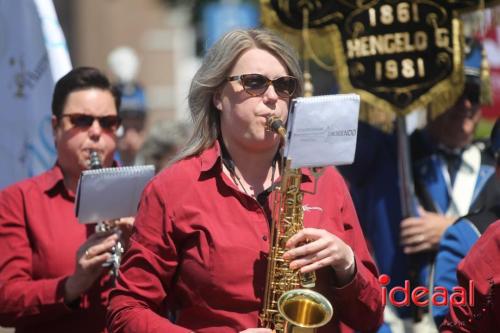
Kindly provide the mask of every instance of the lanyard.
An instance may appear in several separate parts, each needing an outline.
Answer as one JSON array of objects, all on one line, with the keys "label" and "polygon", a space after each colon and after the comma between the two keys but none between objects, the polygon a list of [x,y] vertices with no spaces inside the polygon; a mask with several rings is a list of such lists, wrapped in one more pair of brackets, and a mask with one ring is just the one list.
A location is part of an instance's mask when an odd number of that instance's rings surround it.
[{"label": "lanyard", "polygon": [[[221,150],[222,163],[228,170],[234,183],[243,189],[244,193],[252,197],[248,192],[236,172],[236,168],[235,164],[230,155],[222,139],[219,139]],[[274,184],[276,169],[276,165],[278,165],[281,158],[279,150],[278,150],[273,159],[271,166],[272,170],[271,179],[271,187],[262,192],[271,192],[274,188]],[[255,194],[255,199],[257,196]]]}]

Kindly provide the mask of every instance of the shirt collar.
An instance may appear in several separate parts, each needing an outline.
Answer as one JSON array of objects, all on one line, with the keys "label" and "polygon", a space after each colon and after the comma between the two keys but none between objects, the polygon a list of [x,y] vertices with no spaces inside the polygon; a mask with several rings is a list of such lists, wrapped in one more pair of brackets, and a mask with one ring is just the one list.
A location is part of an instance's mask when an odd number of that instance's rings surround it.
[{"label": "shirt collar", "polygon": [[57,163],[47,172],[46,177],[44,177],[41,184],[43,189],[46,191],[49,191],[58,185],[59,182],[63,182],[64,181],[64,177],[61,169],[60,167]]},{"label": "shirt collar", "polygon": [[200,157],[201,165],[201,172],[206,172],[212,169],[220,160],[221,156],[221,152],[220,145],[218,141],[219,140],[215,140],[214,144],[210,147],[206,149],[202,152]]},{"label": "shirt collar", "polygon": [[[203,173],[212,170],[214,166],[219,165],[221,158],[221,149],[219,141],[215,140],[214,144],[208,148],[203,151],[200,157],[201,165],[201,172]],[[303,182],[312,182],[313,177],[311,170],[308,168],[301,168],[302,173],[303,177]]]},{"label": "shirt collar", "polygon": [[[60,193],[69,194],[68,190],[64,184],[64,176],[61,168],[57,162],[51,169],[47,171],[44,177],[39,178],[39,183],[44,192],[48,193],[49,192],[53,192],[55,191]],[[73,194],[69,196],[74,196]]]},{"label": "shirt collar", "polygon": [[[40,182],[42,189],[46,192],[54,191],[60,186],[60,190],[71,197],[75,197],[75,194],[69,191],[66,187],[64,183],[64,175],[60,166],[56,160],[56,164],[49,170],[47,172],[45,177],[41,178]],[[118,163],[115,161],[113,161],[113,167],[117,167]]]}]

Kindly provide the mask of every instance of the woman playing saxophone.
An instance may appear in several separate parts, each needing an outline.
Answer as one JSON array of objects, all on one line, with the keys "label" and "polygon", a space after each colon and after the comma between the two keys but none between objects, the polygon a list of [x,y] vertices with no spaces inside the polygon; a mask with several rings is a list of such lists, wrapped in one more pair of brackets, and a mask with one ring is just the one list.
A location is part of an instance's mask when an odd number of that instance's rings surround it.
[{"label": "woman playing saxophone", "polygon": [[[186,147],[169,167],[165,168],[146,188],[142,197],[129,248],[122,261],[116,289],[112,292],[108,315],[108,326],[112,332],[271,333],[272,327],[264,327],[258,317],[262,311],[270,249],[273,202],[284,167],[281,162],[279,135],[267,128],[266,122],[271,115],[286,123],[289,102],[302,94],[301,72],[295,53],[280,38],[264,30],[236,30],[225,35],[209,50],[192,82],[188,100],[195,128]],[[382,314],[381,289],[378,284],[376,268],[369,254],[345,183],[336,170],[328,167],[318,181],[316,194],[307,194],[313,191],[315,177],[307,170],[302,170],[300,187],[305,193],[300,207],[304,212],[304,228],[288,239],[283,256],[293,271],[316,272],[316,288],[333,306],[335,318],[321,328],[317,332],[350,332],[347,325],[357,330],[375,330],[380,323]],[[175,322],[166,318],[167,311],[175,314]]]}]

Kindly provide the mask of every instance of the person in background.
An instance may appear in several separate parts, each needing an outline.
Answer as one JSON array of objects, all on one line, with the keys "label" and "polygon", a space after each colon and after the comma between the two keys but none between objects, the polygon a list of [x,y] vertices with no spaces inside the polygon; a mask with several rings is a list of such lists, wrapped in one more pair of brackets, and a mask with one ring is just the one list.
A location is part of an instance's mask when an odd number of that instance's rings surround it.
[{"label": "person in background", "polygon": [[[143,193],[129,249],[123,259],[116,289],[112,290],[108,314],[108,328],[113,332],[271,333],[271,329],[259,327],[259,313],[262,309],[268,257],[271,242],[270,227],[274,195],[270,195],[282,172],[280,165],[280,137],[266,127],[267,119],[274,115],[286,123],[289,103],[303,92],[302,76],[295,52],[277,36],[265,30],[235,30],[224,35],[207,53],[192,82],[188,99],[194,126],[192,137],[173,163],[153,179]],[[302,188],[304,192],[303,205],[316,208],[304,212],[304,228],[289,239],[284,259],[289,260],[291,269],[317,273],[316,287],[333,305],[335,318],[326,325],[318,329],[319,333],[350,332],[354,330],[369,331],[376,329],[380,323],[383,310],[381,288],[377,280],[377,270],[368,252],[346,184],[335,168],[326,168],[318,183],[317,193],[311,194],[315,180],[308,169],[303,169]],[[176,314],[175,323],[165,318],[167,310]]]},{"label": "person in background", "polygon": [[118,79],[118,83],[114,86],[121,94],[121,101],[120,116],[122,120],[122,124],[118,131],[118,158],[121,164],[126,166],[136,164],[136,157],[144,142],[146,134],[145,130],[147,118],[147,105],[145,93],[143,87],[138,83],[137,78],[140,68],[139,58],[135,50],[126,46],[122,46],[113,50],[108,57],[108,64],[111,70]]},{"label": "person in background", "polygon": [[[72,70],[57,82],[54,90],[52,104],[52,124],[57,155],[57,161],[53,168],[42,174],[15,184],[0,192],[0,305],[0,324],[4,326],[14,326],[18,333],[70,332],[95,333],[105,331],[105,310],[111,279],[103,265],[111,256],[111,252],[119,237],[115,232],[94,233],[94,225],[79,224],[75,215],[75,193],[80,173],[90,167],[90,153],[96,151],[104,167],[111,167],[116,146],[116,131],[121,123],[118,115],[120,96],[103,74],[95,68],[81,67]],[[129,232],[133,219],[125,218],[114,222],[123,230]]]},{"label": "person in background", "polygon": [[[490,139],[491,143],[489,148],[496,157],[496,172],[486,182],[471,211],[471,213],[460,219],[448,228],[441,239],[439,249],[436,258],[434,273],[434,285],[446,288],[450,296],[453,292],[453,288],[458,285],[456,273],[459,262],[465,257],[471,248],[488,227],[491,224],[500,218],[500,120],[497,120],[493,128]],[[444,302],[445,305],[432,304],[432,314],[438,328],[448,312],[448,302]]]},{"label": "person in background", "polygon": [[153,125],[146,139],[144,144],[139,152],[137,160],[141,161],[141,164],[153,164],[157,173],[161,171],[170,161],[175,155],[177,155],[186,144],[190,134],[190,128],[186,123],[175,121],[170,121],[164,120]]},{"label": "person in background", "polygon": [[[462,262],[459,264],[457,273],[459,285],[465,289],[468,296],[472,292],[474,301],[469,298],[462,304],[450,304],[449,312],[440,327],[440,332],[447,333],[456,333],[497,332],[500,326],[500,264],[500,221],[498,220],[489,226],[485,232],[473,246]],[[472,281],[474,290],[470,291],[470,281]]]},{"label": "person in background", "polygon": [[[425,128],[417,130],[410,135],[411,157],[416,194],[418,201],[418,216],[406,218],[402,215],[398,171],[397,135],[384,133],[364,123],[359,124],[355,163],[339,168],[348,181],[364,231],[370,241],[380,272],[389,276],[390,280],[387,290],[397,286],[404,286],[406,281],[410,281],[412,288],[419,286],[432,287],[432,268],[441,237],[446,229],[460,216],[466,215],[474,205],[487,180],[495,171],[494,160],[481,142],[473,142],[475,130],[481,115],[480,108],[481,82],[480,78],[481,44],[472,43],[464,65],[465,75],[465,86],[461,96],[452,107],[428,122]],[[428,308],[412,307],[394,307],[388,304],[385,313],[385,324],[380,332],[437,332]]]},{"label": "person in background", "polygon": [[146,133],[145,129],[147,114],[145,98],[143,88],[137,84],[128,85],[120,84],[115,87],[121,92],[122,97],[121,102],[120,116],[122,121],[121,126],[118,131],[118,140],[117,147],[121,164],[127,166],[136,164],[136,159],[137,155],[145,141]]}]

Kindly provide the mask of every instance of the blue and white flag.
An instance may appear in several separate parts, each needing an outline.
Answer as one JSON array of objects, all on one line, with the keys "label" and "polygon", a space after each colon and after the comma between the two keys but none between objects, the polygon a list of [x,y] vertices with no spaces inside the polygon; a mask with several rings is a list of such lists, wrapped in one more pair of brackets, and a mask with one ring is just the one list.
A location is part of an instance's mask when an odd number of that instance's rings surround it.
[{"label": "blue and white flag", "polygon": [[56,15],[52,0],[0,0],[0,78],[0,148],[0,189],[19,180],[41,173],[53,165],[56,157],[51,126],[51,99],[55,82],[71,69],[71,65],[66,43]]}]

